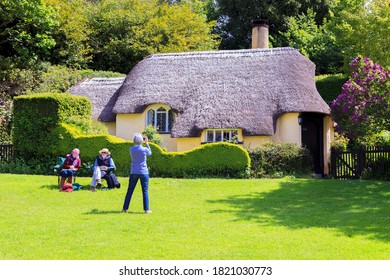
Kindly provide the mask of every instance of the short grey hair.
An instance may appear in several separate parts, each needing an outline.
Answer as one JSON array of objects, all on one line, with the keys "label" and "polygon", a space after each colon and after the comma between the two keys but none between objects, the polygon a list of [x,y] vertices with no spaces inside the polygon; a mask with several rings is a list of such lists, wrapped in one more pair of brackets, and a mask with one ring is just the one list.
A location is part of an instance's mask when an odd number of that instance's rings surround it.
[{"label": "short grey hair", "polygon": [[142,144],[143,140],[143,136],[139,133],[135,133],[134,138],[134,140],[133,140],[135,144],[139,145]]}]

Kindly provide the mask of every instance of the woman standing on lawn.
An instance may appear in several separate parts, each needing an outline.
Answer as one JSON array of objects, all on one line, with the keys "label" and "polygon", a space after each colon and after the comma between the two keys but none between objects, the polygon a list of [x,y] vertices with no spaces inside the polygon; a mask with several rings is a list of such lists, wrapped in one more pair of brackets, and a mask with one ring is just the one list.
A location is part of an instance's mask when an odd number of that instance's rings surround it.
[{"label": "woman standing on lawn", "polygon": [[[149,214],[153,211],[150,211],[149,206],[148,188],[149,182],[149,174],[147,164],[147,156],[150,156],[152,153],[151,149],[149,145],[147,136],[143,137],[140,133],[136,133],[134,137],[134,146],[130,148],[131,160],[131,166],[129,182],[127,193],[124,202],[123,208],[121,212],[126,213],[129,207],[130,201],[135,188],[138,181],[140,178],[142,188],[143,198],[143,207],[146,214]],[[141,145],[144,139],[145,143],[145,147]]]}]

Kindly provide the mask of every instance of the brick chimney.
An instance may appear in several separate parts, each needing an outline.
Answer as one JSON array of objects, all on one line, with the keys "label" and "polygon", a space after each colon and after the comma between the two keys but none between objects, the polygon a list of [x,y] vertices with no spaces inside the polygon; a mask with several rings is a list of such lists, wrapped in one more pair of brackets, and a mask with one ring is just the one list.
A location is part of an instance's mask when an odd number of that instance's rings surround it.
[{"label": "brick chimney", "polygon": [[269,36],[269,26],[266,20],[265,20],[258,19],[253,21],[252,34],[252,49],[255,48],[268,48]]}]

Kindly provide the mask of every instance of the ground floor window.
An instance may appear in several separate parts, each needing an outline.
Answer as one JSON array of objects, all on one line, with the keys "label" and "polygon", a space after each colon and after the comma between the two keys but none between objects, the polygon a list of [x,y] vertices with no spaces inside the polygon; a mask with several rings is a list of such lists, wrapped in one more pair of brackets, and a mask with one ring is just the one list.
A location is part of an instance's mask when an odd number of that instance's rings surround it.
[{"label": "ground floor window", "polygon": [[238,141],[238,130],[236,129],[213,129],[211,130],[207,130],[206,133],[206,137],[205,141],[208,142],[230,142],[237,143]]}]

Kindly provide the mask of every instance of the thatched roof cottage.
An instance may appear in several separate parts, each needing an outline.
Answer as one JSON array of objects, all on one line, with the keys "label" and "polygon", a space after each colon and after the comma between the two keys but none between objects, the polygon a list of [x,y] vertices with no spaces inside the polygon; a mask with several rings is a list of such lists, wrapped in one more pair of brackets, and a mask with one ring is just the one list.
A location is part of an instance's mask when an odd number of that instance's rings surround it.
[{"label": "thatched roof cottage", "polygon": [[159,54],[150,55],[136,65],[125,78],[105,79],[91,79],[80,82],[70,89],[71,93],[88,97],[92,100],[94,118],[106,123],[111,134],[131,140],[135,132],[142,132],[148,124],[155,125],[163,137],[163,146],[172,151],[180,151],[187,150],[208,142],[227,141],[236,141],[243,146],[252,148],[269,141],[294,143],[307,146],[314,154],[316,164],[315,168],[317,173],[327,173],[328,153],[332,131],[329,108],[316,89],[314,78],[315,72],[315,65],[294,48],[255,48],[244,50]]}]

